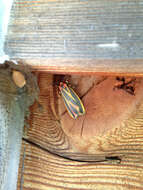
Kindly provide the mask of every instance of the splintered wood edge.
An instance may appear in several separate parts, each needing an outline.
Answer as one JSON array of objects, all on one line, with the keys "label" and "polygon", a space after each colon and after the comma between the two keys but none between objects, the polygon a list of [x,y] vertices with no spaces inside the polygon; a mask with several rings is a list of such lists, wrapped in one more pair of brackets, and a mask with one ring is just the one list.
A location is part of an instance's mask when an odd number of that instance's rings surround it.
[{"label": "splintered wood edge", "polygon": [[105,75],[114,76],[119,75],[130,76],[134,76],[139,77],[143,76],[143,59],[125,59],[121,60],[103,59],[56,59],[52,59],[48,58],[50,59],[32,59],[16,60],[26,64],[27,64],[31,66],[33,70],[38,71],[60,74],[75,74],[92,75],[96,74],[97,75]]},{"label": "splintered wood edge", "polygon": [[105,162],[107,163],[91,162],[93,163],[85,162],[81,162],[73,161],[59,157],[23,141],[23,144],[21,152],[21,160],[20,162],[17,190],[22,189],[33,189],[42,190],[49,189],[51,190],[74,189],[78,190],[83,189],[89,190],[94,189],[110,189],[114,190],[121,189],[128,190],[128,189],[132,190],[136,189],[137,190],[142,190],[143,174],[143,160],[140,161],[136,160],[136,156],[129,158],[124,158],[121,163]]}]

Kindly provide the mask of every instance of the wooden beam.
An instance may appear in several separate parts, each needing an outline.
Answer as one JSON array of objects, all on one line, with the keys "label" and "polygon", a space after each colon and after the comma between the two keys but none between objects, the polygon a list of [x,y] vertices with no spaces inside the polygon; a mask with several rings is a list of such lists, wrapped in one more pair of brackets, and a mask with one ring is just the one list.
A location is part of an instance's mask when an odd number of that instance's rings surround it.
[{"label": "wooden beam", "polygon": [[30,64],[36,66],[41,66],[41,70],[60,72],[87,72],[91,73],[95,72],[130,73],[143,73],[143,24],[142,20],[143,16],[143,1],[113,0],[95,0],[81,1],[73,0],[69,1],[63,0],[46,1],[42,0],[31,1],[27,0],[15,0],[12,7],[10,20],[7,34],[5,42],[5,53],[9,55],[11,59],[15,59],[25,61],[25,60]]},{"label": "wooden beam", "polygon": [[21,189],[26,190],[48,190],[46,189],[55,190],[63,190],[67,189],[86,190],[96,189],[101,190],[105,189],[116,190],[120,189],[121,190],[142,190],[143,176],[143,159],[137,159],[136,156],[129,157],[125,157],[120,164],[112,162],[103,163],[95,162],[81,162],[71,161],[54,155],[35,146],[30,144],[23,141],[23,146],[21,154],[21,159],[19,171],[19,178],[18,183],[17,190]]},{"label": "wooden beam", "polygon": [[16,65],[11,62],[6,62],[0,65],[0,190],[16,190],[19,161],[22,138],[23,133],[24,121],[25,116],[28,115],[29,107],[34,101],[37,96],[37,91],[38,89],[36,81],[32,74],[30,72],[28,68],[21,65]]},{"label": "wooden beam", "polygon": [[143,95],[142,93],[143,89],[143,78],[124,78],[125,81],[129,82],[129,85],[124,85],[124,88],[116,88],[118,83],[122,85],[122,81],[116,79],[116,77],[86,76],[69,76],[68,81],[75,91],[81,98],[85,108],[86,114],[77,118],[76,120],[70,117],[66,111],[64,103],[58,93],[57,86],[59,82],[63,80],[65,76],[48,74],[45,72],[36,72],[40,89],[39,100],[39,104],[34,104],[31,108],[31,114],[29,120],[30,127],[24,137],[26,141],[36,144],[40,147],[53,153],[70,159],[85,161],[102,161],[109,157],[115,156],[121,158],[127,155],[132,156],[132,155],[137,156],[143,155],[142,148],[142,143],[143,131],[142,125],[143,125],[142,115],[143,105],[142,101]]},{"label": "wooden beam", "polygon": [[134,76],[139,77],[143,76],[143,69],[142,62],[143,64],[143,59],[130,59],[118,60],[108,59],[110,60],[104,59],[106,60],[98,59],[66,59],[62,58],[56,59],[57,58],[43,59],[29,59],[25,59],[20,61],[31,66],[32,66],[32,70],[36,71],[40,71],[49,73],[60,74],[70,74],[89,75],[93,75],[97,76],[98,75],[102,76],[104,75],[111,76],[115,76],[119,75],[124,76]]}]

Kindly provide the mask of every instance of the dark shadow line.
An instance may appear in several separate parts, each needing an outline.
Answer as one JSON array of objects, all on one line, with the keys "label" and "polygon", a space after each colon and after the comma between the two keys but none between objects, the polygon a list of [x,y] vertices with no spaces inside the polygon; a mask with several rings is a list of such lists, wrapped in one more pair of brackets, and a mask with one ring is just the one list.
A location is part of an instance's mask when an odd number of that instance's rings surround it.
[{"label": "dark shadow line", "polygon": [[39,148],[44,151],[55,156],[60,157],[58,158],[63,158],[67,160],[78,162],[82,163],[80,162],[89,163],[96,163],[101,162],[99,163],[103,162],[116,161],[119,163],[121,162],[121,158],[117,156],[109,156],[111,157],[105,156],[106,157],[102,160],[99,160],[95,161],[91,160],[91,161],[80,160],[69,158],[65,156],[62,156],[58,154],[54,153],[39,145],[35,143],[28,139],[22,138],[22,140],[29,144],[33,145],[34,147]]}]

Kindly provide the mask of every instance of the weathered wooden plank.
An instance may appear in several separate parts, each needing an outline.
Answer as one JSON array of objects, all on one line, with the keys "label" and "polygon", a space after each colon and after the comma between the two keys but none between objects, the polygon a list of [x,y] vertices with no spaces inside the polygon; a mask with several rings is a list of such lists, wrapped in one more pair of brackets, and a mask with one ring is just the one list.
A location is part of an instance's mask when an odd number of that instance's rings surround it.
[{"label": "weathered wooden plank", "polygon": [[[116,80],[116,77],[82,76],[68,76],[69,82],[74,88],[77,94],[82,97],[82,100],[85,107],[86,113],[85,115],[80,117],[75,120],[71,118],[65,111],[64,103],[58,94],[56,84],[62,80],[64,76],[52,75],[42,72],[37,73],[40,91],[39,98],[40,107],[36,104],[31,107],[31,114],[29,122],[30,127],[24,137],[26,141],[36,144],[42,148],[51,152],[68,158],[77,160],[98,161],[104,160],[108,157],[113,156],[120,157],[121,159],[125,156],[140,158],[143,154],[142,150],[143,148],[142,142],[143,134],[143,121],[142,119],[143,105],[142,101],[143,97],[142,93],[143,89],[143,79],[141,78],[133,79],[132,83],[129,83],[134,89],[134,94],[130,94],[126,89],[114,89],[116,83],[121,81]],[[129,82],[132,78],[127,78],[128,83]]]},{"label": "weathered wooden plank", "polygon": [[[37,94],[37,87],[35,79],[31,74],[28,69],[21,65],[16,65],[12,63],[7,62],[7,63],[0,65],[0,189],[3,190],[10,190],[8,189],[14,190],[16,189],[18,170],[20,153],[22,137],[23,132],[24,120],[25,116],[28,112],[28,107],[33,103],[35,98]],[[12,77],[15,71],[19,72],[24,78],[25,76],[26,84],[22,87],[20,89],[16,82],[19,78]]]},{"label": "weathered wooden plank", "polygon": [[83,162],[70,161],[61,157],[56,156],[35,146],[30,144],[23,141],[23,148],[21,154],[21,161],[19,171],[19,178],[18,183],[17,190],[21,189],[26,190],[48,190],[46,189],[55,190],[76,190],[80,189],[84,190],[102,190],[106,189],[115,190],[142,190],[143,178],[143,160],[136,161],[135,157],[129,158],[124,158],[120,164],[110,162],[110,163]]},{"label": "weathered wooden plank", "polygon": [[[32,64],[36,65],[49,66],[46,68],[49,72],[52,69],[59,72],[60,68],[62,72],[73,71],[73,67],[79,71],[83,68],[89,72],[121,72],[125,73],[128,72],[133,73],[131,72],[143,73],[142,60],[143,62],[143,25],[142,21],[143,17],[143,1],[138,1],[134,0],[130,1],[126,0],[125,1],[119,0],[97,0],[95,1],[91,0],[85,1],[69,0],[71,1],[61,0],[48,1],[42,0],[29,1],[21,0],[15,0],[11,12],[11,16],[5,43],[5,52],[13,59],[19,59],[26,60]],[[53,59],[57,59],[57,61],[52,62]]]},{"label": "weathered wooden plank", "polygon": [[51,59],[28,59],[26,58],[22,61],[27,64],[32,65],[33,70],[51,73],[60,74],[70,74],[89,75],[97,75],[104,76],[102,75],[113,76],[121,75],[124,76],[143,76],[143,68],[142,64],[143,60],[142,59],[128,60],[115,60],[89,59]]}]

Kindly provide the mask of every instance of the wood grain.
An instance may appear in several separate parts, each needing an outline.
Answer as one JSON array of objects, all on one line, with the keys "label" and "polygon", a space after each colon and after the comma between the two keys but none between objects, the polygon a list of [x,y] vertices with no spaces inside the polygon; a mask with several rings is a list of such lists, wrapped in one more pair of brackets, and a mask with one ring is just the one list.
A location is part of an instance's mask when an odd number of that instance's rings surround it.
[{"label": "wood grain", "polygon": [[[39,102],[41,106],[39,108],[38,103],[31,107],[31,114],[29,122],[30,127],[24,137],[26,141],[36,144],[43,149],[59,155],[65,157],[76,160],[97,161],[102,161],[107,159],[107,157],[118,157],[122,159],[124,156],[135,157],[140,160],[142,156],[143,121],[142,120],[143,106],[142,102],[143,98],[142,92],[143,88],[143,83],[142,78],[136,79],[135,86],[135,95],[131,95],[124,90],[120,89],[113,90],[116,81],[116,77],[98,77],[90,76],[86,77],[74,76],[69,76],[69,82],[74,86],[75,84],[75,90],[79,96],[86,94],[82,99],[83,102],[86,109],[86,115],[80,117],[76,120],[73,120],[65,111],[65,107],[60,96],[57,93],[57,87],[55,86],[56,82],[61,81],[63,76],[54,76],[46,73],[37,72],[38,82],[40,89]],[[84,127],[81,135],[82,126]],[[56,80],[53,79],[56,77]]]},{"label": "wood grain", "polygon": [[[19,167],[20,152],[23,133],[24,123],[24,119],[28,114],[29,110],[29,106],[32,105],[36,97],[37,99],[38,89],[37,84],[34,75],[31,74],[30,70],[22,65],[17,65],[11,62],[6,61],[4,64],[0,64],[0,190],[16,190],[17,186],[18,167]],[[14,71],[18,72],[20,76],[22,75],[25,80],[25,85],[23,88],[19,88],[16,83],[12,75]]]},{"label": "wood grain", "polygon": [[[126,91],[122,89],[113,89],[117,82],[116,77],[84,76],[67,76],[47,74],[46,72],[37,72],[38,83],[40,88],[39,103],[35,104],[31,107],[31,114],[29,122],[30,127],[23,137],[23,146],[21,152],[21,160],[19,170],[19,174],[17,190],[54,190],[59,189],[76,190],[80,189],[93,190],[102,190],[106,189],[115,190],[142,190],[143,180],[143,121],[142,117],[143,113],[143,82],[142,78],[125,78],[126,81],[134,80],[135,95],[131,95]],[[86,109],[86,113],[87,117],[82,137],[80,132],[82,117],[75,121],[66,113],[61,97],[58,95],[56,86],[58,82],[66,79],[67,78],[74,89],[82,99]],[[92,108],[96,105],[96,109]],[[102,116],[99,121],[100,114]],[[73,121],[75,125],[73,128]],[[106,113],[108,117],[106,119]]]},{"label": "wood grain", "polygon": [[142,46],[143,42],[143,25],[142,21],[143,13],[143,1],[113,0],[80,1],[74,0],[67,1],[65,0],[56,0],[52,1],[38,0],[33,1],[25,0],[15,0],[12,7],[10,20],[7,34],[5,42],[5,53],[10,56],[11,59],[21,60],[29,64],[36,66],[42,66],[38,69],[56,72],[86,72],[90,73],[97,72],[95,73],[106,72],[131,73],[138,74],[143,73],[143,69],[142,65],[143,59],[143,50]]},{"label": "wood grain", "polygon": [[130,158],[124,157],[120,164],[109,162],[111,163],[81,162],[71,161],[54,155],[37,147],[23,141],[23,144],[21,156],[21,161],[19,171],[19,177],[17,190],[48,190],[46,189],[55,190],[63,190],[61,189],[70,190],[76,190],[80,189],[85,190],[83,189],[90,190],[102,190],[106,189],[115,190],[142,190],[143,178],[143,160],[137,161],[134,157]]}]

